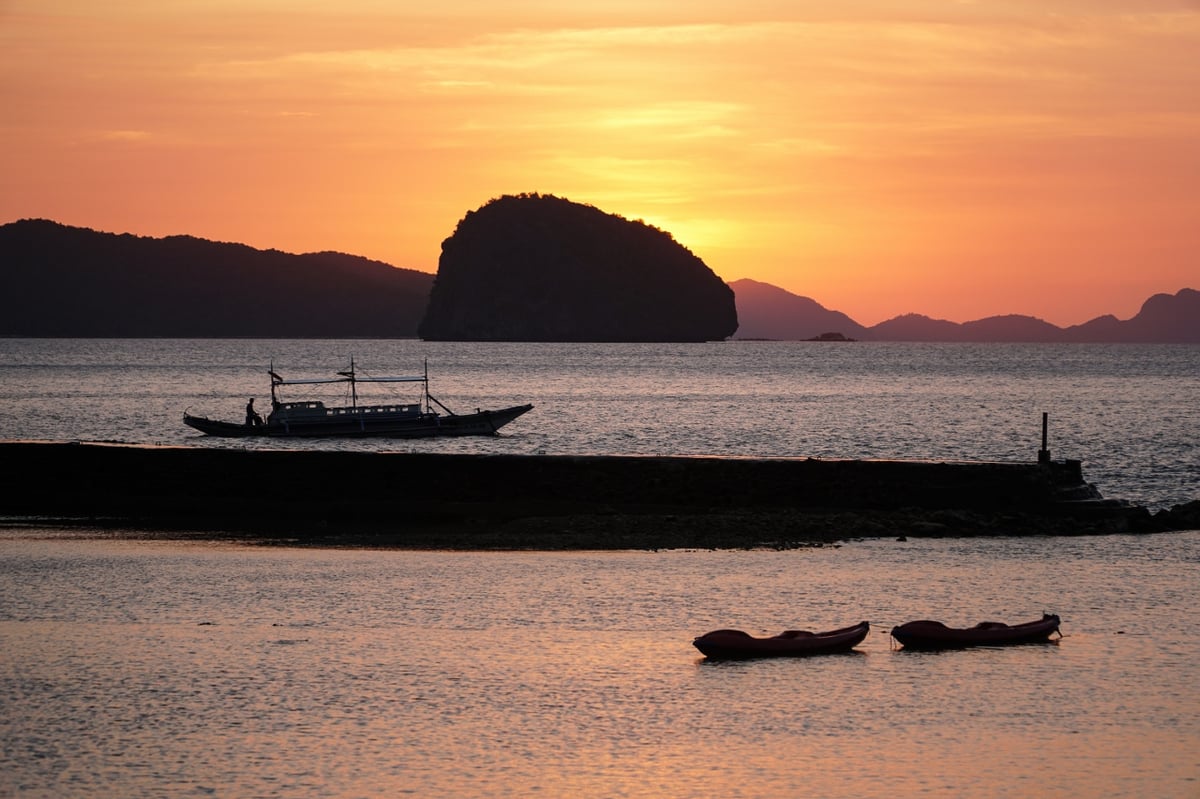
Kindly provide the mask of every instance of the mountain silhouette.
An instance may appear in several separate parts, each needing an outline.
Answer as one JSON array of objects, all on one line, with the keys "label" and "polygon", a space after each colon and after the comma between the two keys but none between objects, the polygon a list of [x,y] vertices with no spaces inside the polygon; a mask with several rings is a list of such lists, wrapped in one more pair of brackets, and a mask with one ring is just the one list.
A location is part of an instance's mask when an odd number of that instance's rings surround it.
[{"label": "mountain silhouette", "polygon": [[933,319],[922,314],[908,313],[880,323],[870,328],[863,338],[884,341],[919,341],[934,342],[958,340],[959,325],[950,321]]},{"label": "mountain silhouette", "polygon": [[871,340],[894,341],[954,342],[1049,342],[1062,340],[1062,330],[1049,323],[1031,316],[1013,314],[989,317],[964,323],[956,323],[945,320],[938,320],[916,314],[906,314],[871,327],[865,336]]},{"label": "mountain silhouette", "polygon": [[0,335],[40,337],[413,337],[426,304],[433,276],[350,255],[328,252],[297,255],[183,236],[151,238],[103,233],[44,220],[24,220],[0,226]]},{"label": "mountain silhouette", "polygon": [[1126,321],[1121,321],[1110,315],[1101,316],[1086,323],[1065,329],[1064,333],[1066,341],[1119,342],[1152,343],[1157,342],[1200,343],[1200,292],[1192,289],[1182,289],[1174,295],[1162,293],[1153,295],[1144,302],[1137,315]]},{"label": "mountain silhouette", "polygon": [[738,325],[734,293],[700,259],[662,230],[553,195],[525,194],[500,197],[467,214],[443,245],[438,272],[418,335],[427,340],[678,342],[721,340],[733,334]]},{"label": "mountain silhouette", "polygon": [[851,338],[874,341],[951,342],[1200,343],[1200,292],[1186,287],[1175,294],[1157,294],[1146,300],[1138,314],[1129,320],[1119,320],[1111,315],[1102,316],[1081,325],[1061,328],[1038,318],[1024,315],[1000,315],[963,323],[940,320],[917,314],[905,314],[866,328],[840,312],[828,310],[813,300],[758,281],[743,279],[730,283],[737,297],[740,327],[736,339],[763,338],[782,340],[807,340],[829,332],[837,332]]},{"label": "mountain silhouette", "polygon": [[[193,337],[414,338],[430,304],[435,276],[344,253],[326,252],[299,255],[183,236],[153,238],[100,232],[44,220],[24,220],[0,225],[0,336],[57,337]],[[868,328],[813,300],[760,281],[745,279],[728,284],[737,306],[730,311],[715,291],[714,319],[701,319],[706,336],[728,335],[732,322],[738,339],[809,340],[835,334],[863,341],[1200,343],[1200,291],[1191,288],[1150,296],[1131,320],[1105,315],[1065,329],[1026,315],[1000,315],[961,324],[916,314],[903,314]],[[590,314],[607,315],[621,296],[635,295],[643,288],[634,272],[613,283],[625,294],[592,296]],[[670,291],[678,277],[670,276],[639,312],[650,317],[674,303]],[[641,340],[678,340],[660,332]],[[670,237],[647,226],[649,236]]]},{"label": "mountain silhouette", "polygon": [[830,332],[840,333],[849,338],[865,338],[868,330],[841,312],[828,310],[810,298],[795,295],[773,285],[749,279],[742,279],[730,283],[737,301],[739,325],[736,338],[741,339],[798,340],[812,339]]}]

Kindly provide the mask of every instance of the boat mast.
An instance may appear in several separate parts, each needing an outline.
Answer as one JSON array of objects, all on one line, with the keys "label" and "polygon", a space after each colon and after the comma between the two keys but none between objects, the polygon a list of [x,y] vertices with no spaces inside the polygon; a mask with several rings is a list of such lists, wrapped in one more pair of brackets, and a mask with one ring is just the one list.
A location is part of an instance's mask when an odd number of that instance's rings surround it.
[{"label": "boat mast", "polygon": [[351,387],[352,397],[352,408],[356,408],[356,385],[354,360],[352,355],[350,367],[348,371],[339,371],[337,374],[341,376],[347,377]]},{"label": "boat mast", "polygon": [[433,404],[435,404],[452,417],[457,415],[442,403],[430,394],[428,387],[428,363],[426,358],[424,364],[424,379],[423,377],[425,399],[426,413],[432,413]]},{"label": "boat mast", "polygon": [[268,373],[271,379],[270,383],[272,411],[278,406],[276,391],[276,386],[284,380],[274,371],[273,358],[269,367]]}]

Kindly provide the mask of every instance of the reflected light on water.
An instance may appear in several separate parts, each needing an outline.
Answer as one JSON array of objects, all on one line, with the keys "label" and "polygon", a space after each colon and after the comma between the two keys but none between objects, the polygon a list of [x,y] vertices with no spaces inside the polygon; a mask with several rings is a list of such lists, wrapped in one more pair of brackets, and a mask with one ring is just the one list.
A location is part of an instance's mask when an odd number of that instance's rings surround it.
[{"label": "reflected light on water", "polygon": [[[96,795],[586,797],[898,797],[1195,797],[1200,726],[1194,664],[1200,652],[1194,577],[1200,558],[1200,533],[1133,538],[868,541],[831,549],[778,552],[538,553],[353,552],[63,539],[34,540],[9,532],[0,536],[0,797],[88,797]],[[886,630],[903,619],[942,614],[947,622],[1035,618],[1049,600],[1063,613],[1065,638],[1056,644],[919,654],[895,648]],[[694,636],[722,625],[769,633],[788,628],[826,629],[872,618],[873,633],[850,655],[710,663],[690,645]],[[961,586],[952,608],[947,584]]]}]

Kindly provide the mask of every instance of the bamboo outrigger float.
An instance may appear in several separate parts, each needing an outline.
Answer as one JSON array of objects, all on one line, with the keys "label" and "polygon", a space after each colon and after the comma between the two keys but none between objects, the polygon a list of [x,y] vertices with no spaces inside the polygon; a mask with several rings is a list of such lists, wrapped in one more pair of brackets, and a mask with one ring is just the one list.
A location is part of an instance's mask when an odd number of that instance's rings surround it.
[{"label": "bamboo outrigger float", "polygon": [[[387,377],[367,377],[357,375],[353,358],[348,370],[340,371],[332,378],[284,379],[270,367],[271,410],[264,422],[249,404],[245,423],[216,420],[184,413],[184,423],[208,435],[227,437],[377,437],[410,438],[450,436],[491,435],[510,422],[532,409],[531,403],[497,410],[481,410],[468,414],[456,414],[430,394],[427,361],[422,375]],[[359,405],[357,388],[358,383],[420,383],[422,390],[422,399],[409,403]],[[328,384],[349,383],[351,402],[350,406],[328,407],[320,400],[281,401],[277,390],[283,386]]]}]

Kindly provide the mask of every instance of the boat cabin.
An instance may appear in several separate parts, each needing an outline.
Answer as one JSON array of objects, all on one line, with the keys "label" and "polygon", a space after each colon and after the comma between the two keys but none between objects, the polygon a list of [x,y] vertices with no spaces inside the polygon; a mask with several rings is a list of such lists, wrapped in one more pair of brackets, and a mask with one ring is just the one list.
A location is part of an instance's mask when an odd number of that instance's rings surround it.
[{"label": "boat cabin", "polygon": [[422,416],[422,407],[420,403],[401,405],[387,405],[327,408],[322,401],[301,401],[297,402],[278,402],[268,420],[277,422],[290,421],[323,420],[341,417],[362,417],[414,418]]}]

